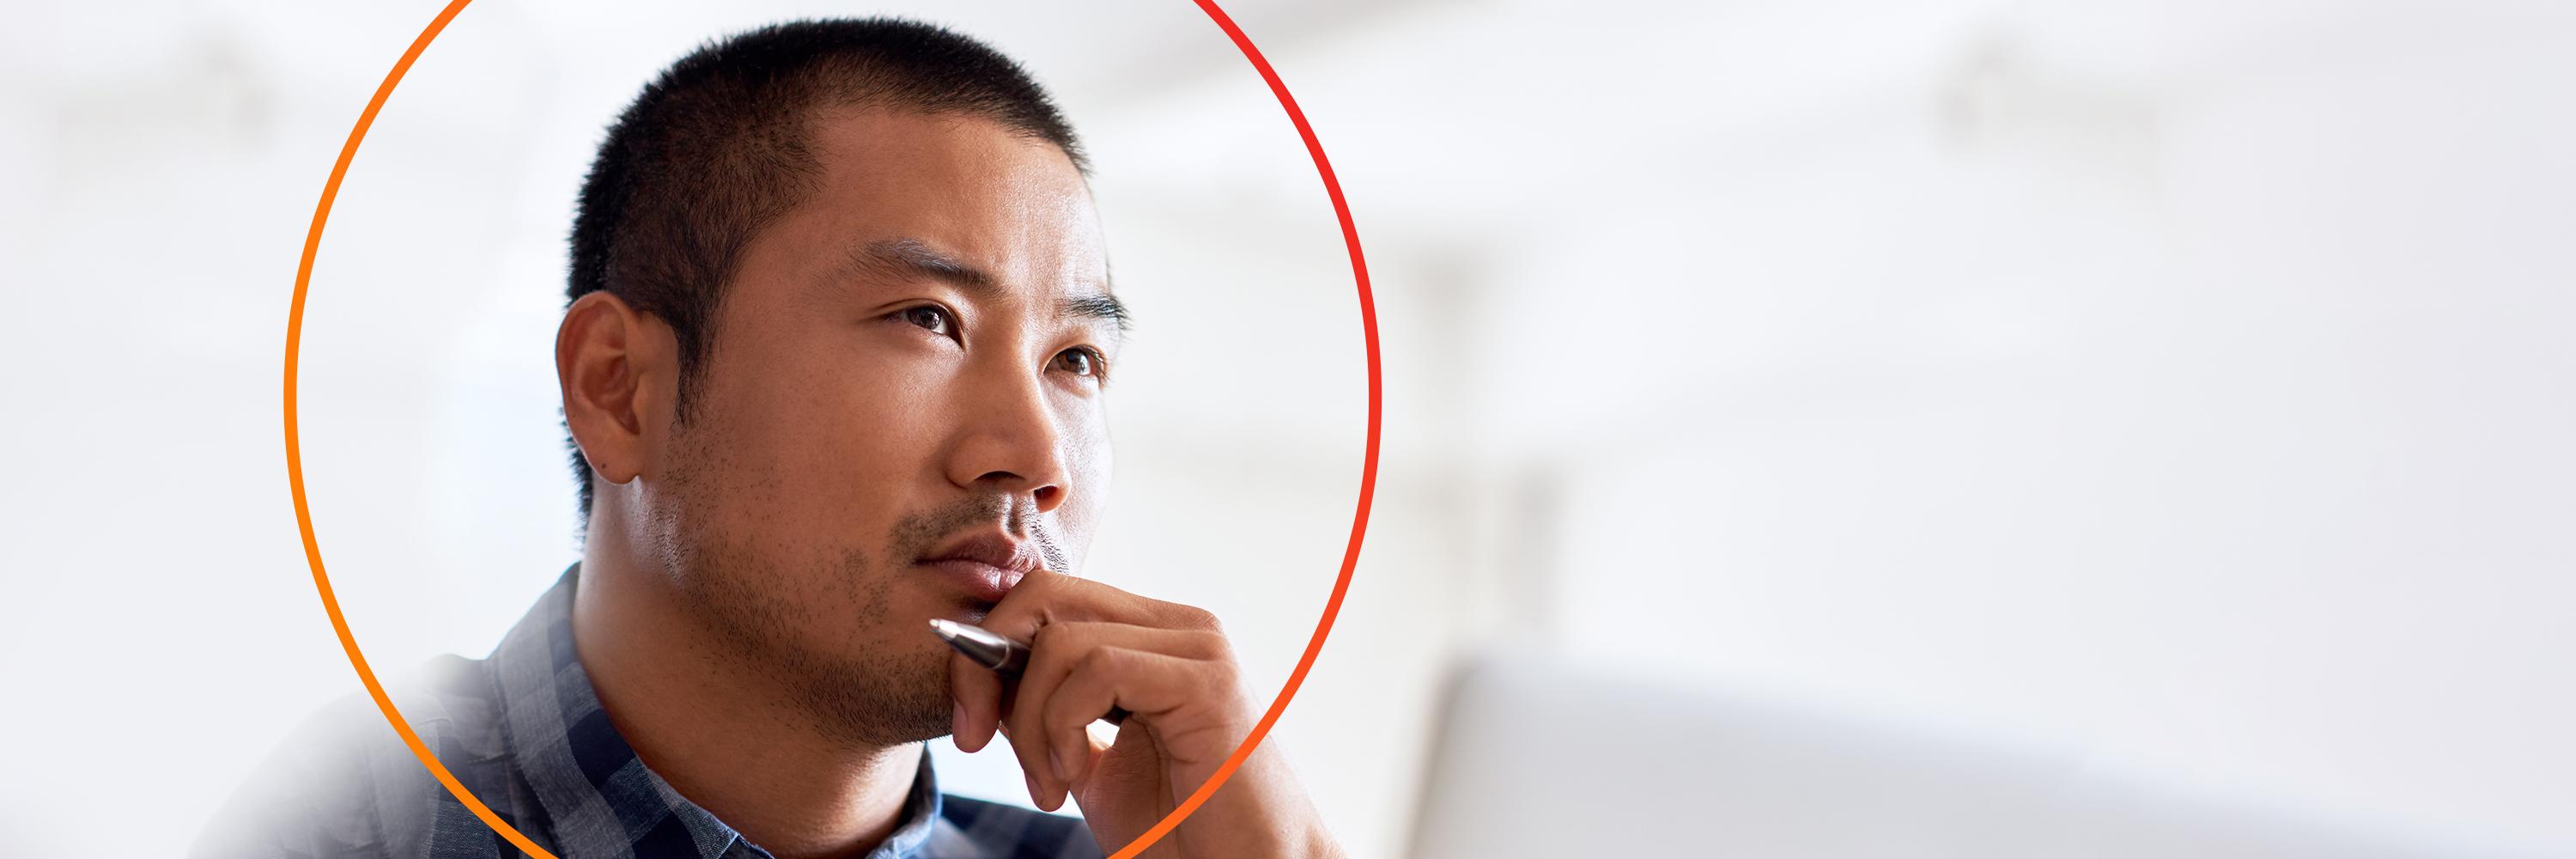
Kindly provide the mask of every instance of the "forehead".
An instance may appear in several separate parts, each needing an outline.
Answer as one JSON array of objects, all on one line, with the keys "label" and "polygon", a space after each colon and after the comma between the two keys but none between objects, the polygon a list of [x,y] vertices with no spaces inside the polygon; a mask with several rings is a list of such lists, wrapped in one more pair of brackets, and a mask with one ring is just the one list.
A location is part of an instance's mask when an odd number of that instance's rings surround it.
[{"label": "forehead", "polygon": [[871,108],[820,110],[807,127],[807,142],[819,169],[807,197],[768,228],[800,257],[797,268],[839,262],[851,248],[888,240],[916,241],[988,273],[1011,291],[1098,292],[1106,289],[1106,264],[1094,205],[1083,177],[1064,152],[1045,140],[1018,134],[988,119]]}]

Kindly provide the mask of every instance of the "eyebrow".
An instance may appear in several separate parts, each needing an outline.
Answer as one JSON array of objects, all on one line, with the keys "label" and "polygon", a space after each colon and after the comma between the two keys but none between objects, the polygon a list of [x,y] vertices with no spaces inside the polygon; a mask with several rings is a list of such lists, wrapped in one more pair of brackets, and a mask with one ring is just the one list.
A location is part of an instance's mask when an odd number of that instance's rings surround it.
[{"label": "eyebrow", "polygon": [[[971,291],[989,293],[1000,291],[998,279],[981,269],[941,252],[915,238],[900,238],[871,242],[859,249],[851,261],[854,269],[942,281]],[[1107,322],[1122,334],[1129,330],[1133,316],[1119,299],[1105,291],[1097,294],[1067,298],[1060,305],[1060,312],[1076,319]]]}]

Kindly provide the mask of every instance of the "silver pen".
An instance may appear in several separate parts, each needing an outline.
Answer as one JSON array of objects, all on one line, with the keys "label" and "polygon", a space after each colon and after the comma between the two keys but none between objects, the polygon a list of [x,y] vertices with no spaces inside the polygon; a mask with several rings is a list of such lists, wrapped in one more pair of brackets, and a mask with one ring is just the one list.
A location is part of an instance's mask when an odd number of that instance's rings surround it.
[{"label": "silver pen", "polygon": [[[978,626],[941,619],[931,619],[929,623],[934,633],[944,642],[973,661],[1007,678],[1016,678],[1025,669],[1031,651],[1030,647]],[[1126,709],[1114,707],[1100,719],[1117,726],[1130,715]]]}]

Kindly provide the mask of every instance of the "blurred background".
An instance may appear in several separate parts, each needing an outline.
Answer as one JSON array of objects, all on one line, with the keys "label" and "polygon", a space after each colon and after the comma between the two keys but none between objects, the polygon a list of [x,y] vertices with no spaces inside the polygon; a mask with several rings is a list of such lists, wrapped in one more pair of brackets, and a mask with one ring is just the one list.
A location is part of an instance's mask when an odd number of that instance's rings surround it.
[{"label": "blurred background", "polygon": [[[1385,348],[1384,466],[1365,553],[1330,643],[1276,733],[1337,831],[1360,856],[2576,855],[2576,337],[2575,7],[2543,2],[1598,2],[1242,0],[1229,6],[1299,96],[1341,174],[1370,255]],[[1188,3],[482,0],[428,50],[379,118],[344,185],[312,280],[301,388],[305,462],[322,552],[362,646],[389,677],[440,652],[481,655],[576,554],[551,365],[571,200],[603,123],[660,67],[704,38],[788,16],[902,13],[956,26],[1025,61],[1089,140],[1121,293],[1141,316],[1114,399],[1121,474],[1089,576],[1218,612],[1262,690],[1284,682],[1331,590],[1357,491],[1366,402],[1356,295],[1330,207],[1290,123],[1227,39]],[[314,598],[283,476],[279,385],[285,310],[314,201],[352,121],[438,2],[14,2],[0,41],[0,444],[9,464],[0,494],[0,821],[12,855],[174,855],[298,718],[359,688]],[[1009,761],[933,742],[951,790],[1025,802]]]}]

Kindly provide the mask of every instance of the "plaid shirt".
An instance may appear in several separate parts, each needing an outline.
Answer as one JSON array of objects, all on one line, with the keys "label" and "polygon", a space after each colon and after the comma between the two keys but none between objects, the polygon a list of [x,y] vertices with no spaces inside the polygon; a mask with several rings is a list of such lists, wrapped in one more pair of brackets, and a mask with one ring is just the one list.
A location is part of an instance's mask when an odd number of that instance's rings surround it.
[{"label": "plaid shirt", "polygon": [[[396,702],[416,732],[463,785],[513,827],[562,859],[747,859],[771,855],[680,794],[644,765],[611,724],[574,652],[570,623],[577,564],[531,608],[486,660],[443,657],[426,666],[423,686]],[[362,695],[338,703],[301,727],[217,817],[193,851],[199,857],[352,857],[473,859],[523,855],[438,784]],[[975,857],[1096,857],[1102,854],[1081,820],[941,794],[926,751],[897,828],[867,859],[969,859]]]}]

